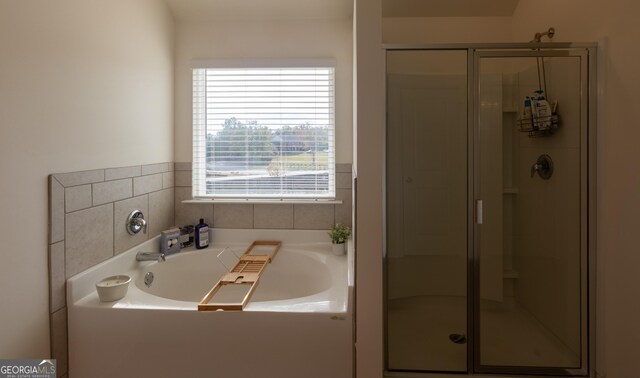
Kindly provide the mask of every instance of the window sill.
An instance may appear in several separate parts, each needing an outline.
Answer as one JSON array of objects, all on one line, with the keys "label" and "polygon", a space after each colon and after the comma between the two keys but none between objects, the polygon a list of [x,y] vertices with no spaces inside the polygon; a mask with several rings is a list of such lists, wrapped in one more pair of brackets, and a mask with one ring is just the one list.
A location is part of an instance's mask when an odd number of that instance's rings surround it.
[{"label": "window sill", "polygon": [[187,204],[303,204],[326,205],[338,205],[343,203],[343,200],[331,199],[288,199],[284,200],[274,199],[193,199],[191,200],[183,200],[182,203]]}]

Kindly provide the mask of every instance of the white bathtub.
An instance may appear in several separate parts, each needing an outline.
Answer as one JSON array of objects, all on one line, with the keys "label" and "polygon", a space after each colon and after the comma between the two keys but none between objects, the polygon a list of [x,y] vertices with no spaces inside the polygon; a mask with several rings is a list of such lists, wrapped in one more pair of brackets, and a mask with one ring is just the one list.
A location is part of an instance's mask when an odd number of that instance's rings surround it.
[{"label": "white bathtub", "polygon": [[[67,286],[70,377],[252,377],[333,378],[350,377],[352,373],[352,302],[353,274],[352,251],[346,256],[333,256],[324,231],[216,230],[212,232],[213,246],[204,250],[187,250],[171,256],[164,263],[135,261],[136,252],[157,250],[157,239],[151,240],[69,279]],[[226,270],[216,256],[223,248],[230,247],[239,254],[254,240],[283,240],[282,248],[272,263],[268,265],[250,302],[242,312],[197,312],[197,303]],[[126,274],[133,277],[127,295],[119,301],[108,303],[99,302],[94,284],[103,278],[114,274]],[[150,271],[154,273],[154,283],[147,289],[143,276]]]}]

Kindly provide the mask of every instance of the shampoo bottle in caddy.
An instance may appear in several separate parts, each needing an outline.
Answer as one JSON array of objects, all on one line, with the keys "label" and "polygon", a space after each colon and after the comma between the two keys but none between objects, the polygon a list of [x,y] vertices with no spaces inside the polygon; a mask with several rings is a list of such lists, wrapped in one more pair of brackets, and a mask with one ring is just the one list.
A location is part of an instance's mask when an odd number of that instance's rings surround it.
[{"label": "shampoo bottle in caddy", "polygon": [[209,243],[209,226],[205,223],[203,218],[201,218],[199,224],[195,228],[195,244],[197,249],[202,249],[208,247]]},{"label": "shampoo bottle in caddy", "polygon": [[532,102],[531,98],[528,96],[526,96],[524,102],[523,112],[522,117],[523,125],[528,125],[529,123],[532,129],[534,125],[533,121]]},{"label": "shampoo bottle in caddy", "polygon": [[537,122],[538,129],[543,130],[551,128],[551,120],[552,112],[551,107],[547,100],[546,101],[544,90],[540,89],[535,91],[536,97],[533,105],[535,117]]}]

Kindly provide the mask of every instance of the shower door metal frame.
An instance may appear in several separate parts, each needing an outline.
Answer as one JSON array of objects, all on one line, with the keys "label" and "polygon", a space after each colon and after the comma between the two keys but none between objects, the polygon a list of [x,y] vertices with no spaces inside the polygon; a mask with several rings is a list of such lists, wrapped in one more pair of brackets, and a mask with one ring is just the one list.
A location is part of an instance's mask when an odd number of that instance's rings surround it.
[{"label": "shower door metal frame", "polygon": [[[467,115],[467,165],[468,169],[467,230],[467,373],[445,373],[450,377],[465,377],[476,374],[509,374],[558,378],[570,376],[595,377],[595,360],[596,270],[596,101],[597,97],[596,82],[597,43],[547,43],[401,44],[383,44],[384,51],[405,50],[455,50],[467,52],[467,78],[468,82]],[[477,102],[479,91],[479,57],[553,57],[580,56],[581,78],[581,128],[580,155],[581,227],[581,367],[576,369],[493,366],[481,366],[479,358],[479,339],[476,335],[479,331],[479,240],[475,214],[475,203],[479,182],[476,174],[479,163],[478,133],[479,107]],[[388,370],[387,324],[387,245],[383,242],[383,270],[384,372],[386,377],[429,377],[443,372],[405,372]],[[386,214],[383,226],[383,240],[386,240]],[[383,197],[383,209],[386,209],[386,197]],[[386,193],[386,184],[383,184],[383,193]],[[384,142],[386,156],[386,136]]]},{"label": "shower door metal frame", "polygon": [[479,132],[480,114],[479,110],[480,58],[580,57],[580,222],[580,326],[581,362],[579,368],[566,368],[519,366],[496,366],[482,365],[480,359],[480,262],[480,225],[473,223],[473,247],[471,252],[473,263],[472,312],[473,310],[473,336],[472,346],[469,351],[471,372],[483,374],[489,373],[550,376],[589,376],[593,374],[595,335],[594,319],[595,311],[595,268],[595,216],[595,140],[595,46],[591,45],[578,47],[574,45],[570,47],[552,49],[548,48],[520,50],[506,47],[502,49],[469,49],[469,106],[468,113],[470,123],[473,127],[473,174],[473,189],[474,201],[481,198],[475,197],[480,191],[480,144]]}]

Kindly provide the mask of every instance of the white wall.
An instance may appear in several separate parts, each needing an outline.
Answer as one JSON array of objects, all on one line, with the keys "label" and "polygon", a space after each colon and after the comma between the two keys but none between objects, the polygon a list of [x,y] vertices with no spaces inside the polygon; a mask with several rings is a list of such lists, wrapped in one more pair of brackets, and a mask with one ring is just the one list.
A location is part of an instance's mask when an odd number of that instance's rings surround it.
[{"label": "white wall", "polygon": [[505,42],[510,38],[511,24],[511,17],[387,17],[382,19],[383,33],[383,43],[470,43]]},{"label": "white wall", "polygon": [[640,369],[639,353],[640,349],[640,305],[637,300],[640,296],[640,256],[637,237],[640,226],[640,177],[638,173],[640,129],[638,123],[635,104],[640,86],[640,71],[638,67],[640,52],[636,47],[640,42],[640,24],[637,17],[640,12],[640,3],[629,0],[613,0],[605,2],[594,0],[571,0],[560,2],[549,0],[521,0],[513,16],[513,38],[518,41],[529,40],[536,31],[543,31],[552,26],[556,28],[555,41],[601,41],[600,60],[598,69],[600,88],[597,157],[598,178],[597,191],[598,208],[597,233],[598,257],[598,338],[597,371],[609,378],[621,378],[637,376]]},{"label": "white wall", "polygon": [[336,60],[336,121],[337,163],[352,163],[352,20],[345,15],[344,19],[318,20],[223,20],[204,22],[178,22],[176,29],[176,56],[175,75],[176,81],[175,126],[175,145],[176,161],[184,162],[192,160],[191,83],[191,65],[193,60],[241,59],[332,58]]},{"label": "white wall", "polygon": [[383,207],[383,171],[384,155],[383,150],[385,115],[384,68],[384,54],[381,48],[382,38],[382,28],[381,21],[382,7],[381,0],[355,0],[354,28],[355,38],[355,52],[357,59],[355,75],[357,104],[354,110],[357,121],[355,128],[357,153],[354,157],[357,177],[355,238],[356,242],[356,373],[358,378],[371,378],[382,377],[383,367],[382,275]]},{"label": "white wall", "polygon": [[47,240],[47,175],[51,173],[173,161],[173,21],[164,3],[154,0],[86,0],[20,1],[0,0],[0,172],[2,176],[0,183],[0,224],[4,237],[0,267],[0,358],[41,358],[49,355],[49,310]]}]

